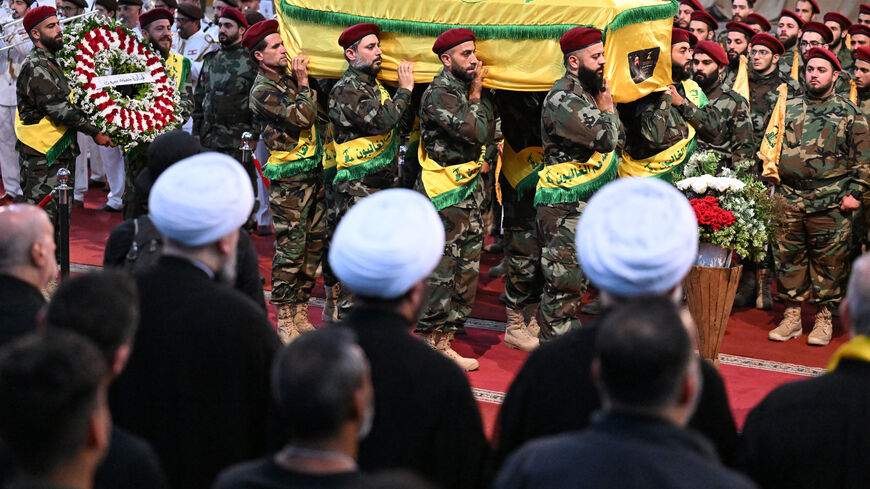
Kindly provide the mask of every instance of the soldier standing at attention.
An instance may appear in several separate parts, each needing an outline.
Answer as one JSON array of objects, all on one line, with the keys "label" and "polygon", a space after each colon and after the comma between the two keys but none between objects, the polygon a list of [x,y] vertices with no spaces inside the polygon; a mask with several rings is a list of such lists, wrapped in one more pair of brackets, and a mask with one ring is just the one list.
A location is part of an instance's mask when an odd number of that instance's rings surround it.
[{"label": "soldier standing at attention", "polygon": [[866,118],[870,119],[870,47],[862,47],[855,50],[854,57],[854,71],[853,73],[856,84],[859,108]]},{"label": "soldier standing at attention", "polygon": [[798,42],[804,22],[798,14],[787,9],[783,9],[780,14],[777,31],[777,38],[784,45],[785,53],[780,57],[779,66],[780,72],[797,80],[799,75],[798,64],[800,60],[798,49]]},{"label": "soldier standing at attention", "polygon": [[14,128],[16,108],[16,84],[24,60],[34,47],[21,23],[8,25],[10,21],[22,19],[29,9],[34,0],[14,0],[9,2],[11,15],[2,19],[4,25],[0,30],[7,44],[14,46],[0,53],[0,171],[5,194],[0,196],[0,204],[21,200],[22,196],[20,177],[19,157],[15,147],[16,141]]},{"label": "soldier standing at attention", "polygon": [[491,101],[482,97],[482,84],[487,72],[475,55],[475,37],[472,30],[461,28],[447,30],[436,39],[432,49],[442,62],[443,68],[423,94],[420,111],[421,142],[417,154],[422,169],[417,187],[428,196],[438,210],[446,233],[446,244],[442,258],[429,280],[430,299],[414,331],[431,346],[455,361],[467,372],[479,368],[478,360],[463,357],[453,350],[451,345],[455,332],[465,323],[474,302],[479,274],[479,264],[484,238],[480,207],[485,196],[480,174],[489,171],[484,161],[485,146],[492,141],[494,130],[494,115]]},{"label": "soldier standing at attention", "polygon": [[808,344],[821,346],[829,344],[832,335],[831,308],[843,299],[848,274],[851,243],[852,213],[860,208],[863,193],[868,191],[868,163],[870,159],[870,133],[866,119],[849,100],[836,94],[833,88],[841,68],[836,56],[826,49],[814,48],[807,53],[805,94],[789,99],[786,106],[784,131],[778,167],[779,184],[775,189],[790,205],[782,218],[774,252],[777,270],[778,292],[786,307],[783,320],[768,335],[772,341],[785,341],[802,335],[801,304],[810,300],[817,308],[814,327],[808,338]]},{"label": "soldier standing at attention", "polygon": [[202,29],[201,24],[204,14],[199,6],[188,3],[181,3],[177,9],[176,14],[176,22],[179,38],[173,47],[173,51],[191,60],[191,74],[194,85],[196,85],[204,62],[205,55],[220,48],[217,37],[213,37]]},{"label": "soldier standing at attention", "polygon": [[[337,172],[334,180],[339,219],[359,200],[382,189],[395,187],[398,179],[398,125],[410,106],[413,85],[413,62],[401,62],[398,67],[399,87],[392,97],[376,78],[381,68],[380,30],[377,25],[368,23],[351,26],[342,33],[338,40],[349,66],[339,81],[334,86],[329,95],[328,113],[333,129],[337,166]],[[344,319],[352,305],[352,295],[338,285],[332,291],[336,306],[337,319]]]},{"label": "soldier standing at attention", "polygon": [[[240,11],[232,7],[224,7],[218,19],[220,32],[219,37],[221,49],[206,55],[195,93],[193,119],[193,135],[198,136],[203,147],[229,155],[241,162],[241,137],[244,132],[257,133],[254,127],[249,102],[249,97],[257,72],[257,65],[246,48],[241,43],[242,37],[248,27],[245,17]],[[249,176],[253,188],[256,188],[256,172],[252,160],[245,169]]]},{"label": "soldier standing at attention", "polygon": [[248,103],[258,130],[271,155],[263,170],[265,176],[271,179],[270,192],[270,205],[275,228],[276,248],[272,266],[272,292],[270,301],[278,308],[278,334],[285,343],[314,328],[308,319],[308,302],[321,259],[326,232],[326,225],[321,161],[322,157],[321,141],[315,124],[317,116],[316,92],[310,88],[307,68],[308,58],[302,55],[292,58],[288,74],[288,61],[276,20],[266,20],[253,25],[246,32],[242,42],[260,67]]},{"label": "soldier standing at attention", "polygon": [[751,69],[749,73],[750,111],[756,143],[759,146],[779,96],[778,88],[785,84],[787,91],[787,96],[792,96],[801,89],[797,81],[778,69],[780,57],[785,53],[785,48],[779,40],[771,35],[762,33],[754,36],[750,41],[750,55]]},{"label": "soldier standing at attention", "polygon": [[852,52],[847,45],[848,28],[853,24],[847,17],[837,12],[827,12],[823,18],[825,24],[832,32],[834,36],[834,40],[830,44],[830,50],[836,54],[841,65],[845,69],[850,68],[853,63]]},{"label": "soldier standing at attention", "polygon": [[[20,174],[24,200],[29,203],[37,204],[52,191],[57,184],[56,172],[61,168],[71,168],[79,151],[76,135],[77,131],[94,137],[95,142],[100,145],[110,145],[110,139],[93,125],[85,114],[69,101],[70,90],[67,80],[54,55],[63,47],[61,26],[58,22],[55,9],[45,5],[28,11],[23,20],[23,25],[34,46],[22,65],[16,88],[19,117],[15,125],[17,140],[16,149],[19,153]],[[54,224],[57,220],[57,206],[54,199],[44,208]]]},{"label": "soldier standing at attention", "polygon": [[618,165],[616,151],[621,129],[610,91],[603,74],[605,59],[601,32],[596,29],[577,27],[568,31],[560,40],[566,71],[565,75],[554,84],[543,103],[541,122],[544,163],[535,197],[538,243],[541,248],[541,268],[545,282],[541,304],[540,338],[546,339],[565,334],[581,326],[576,314],[586,287],[586,280],[577,260],[574,243],[578,221],[589,197],[599,188],[615,178]]},{"label": "soldier standing at attention", "polygon": [[[742,22],[733,21],[726,24],[725,38],[725,42],[720,44],[727,49],[728,65],[722,73],[722,80],[724,85],[733,89],[737,80],[739,75],[748,77],[748,61],[749,42],[755,33],[749,25]],[[744,72],[740,73],[742,63]]]}]

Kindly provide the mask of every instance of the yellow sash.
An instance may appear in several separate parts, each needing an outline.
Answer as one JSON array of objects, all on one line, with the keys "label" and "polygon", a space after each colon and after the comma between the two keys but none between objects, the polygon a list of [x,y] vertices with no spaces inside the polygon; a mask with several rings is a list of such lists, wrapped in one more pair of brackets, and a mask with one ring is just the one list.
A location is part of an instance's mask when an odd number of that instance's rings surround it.
[{"label": "yellow sash", "polygon": [[513,149],[505,139],[501,159],[501,170],[512,187],[516,190],[518,201],[527,192],[536,188],[538,181],[538,172],[544,167],[543,158],[543,148],[539,146],[526,148],[517,153]]},{"label": "yellow sash", "polygon": [[575,202],[585,200],[597,190],[614,179],[617,175],[618,159],[615,151],[605,154],[596,152],[585,162],[568,162],[545,166],[538,173],[539,177],[535,197],[535,205],[544,204],[554,204],[568,202]]},{"label": "yellow sash", "polygon": [[799,52],[796,47],[795,51],[790,75],[794,80],[800,81],[799,80],[800,56]]},{"label": "yellow sash", "polygon": [[187,79],[190,72],[190,61],[183,56],[174,52],[170,51],[169,55],[165,61],[167,72],[176,80],[176,89],[179,90]]},{"label": "yellow sash", "polygon": [[764,134],[759,151],[757,153],[762,162],[762,176],[766,178],[772,178],[779,184],[778,165],[782,147],[788,88],[784,82],[777,89],[779,93],[777,101],[771,114],[770,120]]},{"label": "yellow sash", "polygon": [[850,80],[850,89],[849,100],[853,103],[857,105],[858,103],[858,99],[857,86],[855,80]]},{"label": "yellow sash", "polygon": [[841,359],[852,359],[866,362],[870,362],[870,337],[863,335],[857,335],[838,349],[831,358],[827,367],[830,372],[836,369]]},{"label": "yellow sash", "polygon": [[732,87],[732,90],[744,97],[749,102],[749,85],[747,63],[747,59],[745,55],[741,55],[737,74]]},{"label": "yellow sash", "polygon": [[322,163],[324,171],[324,180],[328,182],[333,182],[337,171],[337,164],[335,144],[333,136],[333,129],[331,124],[329,124],[326,140],[329,141],[325,143],[323,147],[323,156]]},{"label": "yellow sash", "polygon": [[[398,140],[395,129],[389,132],[381,135],[362,137],[343,143],[335,143],[338,170],[335,179],[336,183],[344,181],[356,180],[365,176],[369,175],[390,164],[394,161],[398,152]],[[381,104],[390,99],[389,94],[380,82],[377,83],[380,94]]]},{"label": "yellow sash", "polygon": [[67,126],[55,123],[47,117],[43,117],[38,123],[34,124],[25,125],[20,119],[18,111],[16,109],[14,128],[17,139],[26,145],[41,153],[45,154],[46,159],[49,166],[53,165],[59,155],[68,148],[72,141],[72,138],[76,131],[70,131]]},{"label": "yellow sash", "polygon": [[322,147],[317,131],[315,122],[310,129],[301,130],[297,146],[290,151],[270,151],[270,156],[267,163],[263,168],[263,175],[270,179],[287,178],[312,169],[323,162]]},{"label": "yellow sash", "polygon": [[421,177],[425,191],[435,207],[440,210],[463,201],[472,193],[483,165],[485,150],[483,146],[479,158],[473,161],[444,167],[428,157],[421,141],[418,147],[418,158],[421,168]]},{"label": "yellow sash", "polygon": [[[671,147],[653,156],[639,160],[632,158],[627,152],[623,152],[622,159],[618,172],[620,177],[635,177],[640,176],[647,177],[670,178],[670,174],[679,168],[687,162],[696,149],[696,130],[691,124],[687,124],[688,136]],[[699,85],[690,79],[682,82],[688,100],[703,109],[709,102]]]}]

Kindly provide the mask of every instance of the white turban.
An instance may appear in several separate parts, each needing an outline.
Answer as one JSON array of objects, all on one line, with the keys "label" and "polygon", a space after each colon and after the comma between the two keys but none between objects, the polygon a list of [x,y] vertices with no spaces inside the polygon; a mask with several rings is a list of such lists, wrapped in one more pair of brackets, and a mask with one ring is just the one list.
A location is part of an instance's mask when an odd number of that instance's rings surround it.
[{"label": "white turban", "polygon": [[698,248],[698,232],[696,216],[687,199],[672,185],[654,178],[625,178],[610,183],[597,192],[589,202],[580,218],[576,234],[577,255],[584,273],[595,286],[614,295],[625,297],[663,294],[681,282],[695,262]]},{"label": "white turban", "polygon": [[342,284],[358,295],[387,299],[396,298],[407,292],[412,286],[429,276],[441,259],[445,243],[445,233],[439,215],[429,199],[418,193],[407,189],[391,189],[377,192],[354,205],[339,222],[330,246],[329,261],[331,268]]},{"label": "white turban", "polygon": [[158,230],[168,238],[188,246],[199,246],[217,241],[246,222],[253,207],[254,197],[250,180],[240,163],[230,156],[214,152],[208,152],[188,157],[172,165],[158,177],[151,190],[149,200],[149,213],[152,221]]}]

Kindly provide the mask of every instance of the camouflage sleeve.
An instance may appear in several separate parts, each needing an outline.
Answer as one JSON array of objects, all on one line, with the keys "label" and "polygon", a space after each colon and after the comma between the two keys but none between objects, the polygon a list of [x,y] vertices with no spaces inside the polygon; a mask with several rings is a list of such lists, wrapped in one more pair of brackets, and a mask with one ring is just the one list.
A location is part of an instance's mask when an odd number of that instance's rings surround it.
[{"label": "camouflage sleeve", "polygon": [[87,115],[70,101],[67,95],[63,93],[49,71],[42,66],[36,65],[26,86],[26,94],[40,110],[56,123],[65,125],[75,130],[92,136],[99,133],[98,128],[91,123]]},{"label": "camouflage sleeve", "polygon": [[[181,117],[181,122],[179,123],[179,127],[183,126],[191,116],[193,109],[193,86],[192,77],[188,76],[182,85],[180,95]],[[189,68],[190,60],[184,57],[184,63],[188,64],[188,70]]]},{"label": "camouflage sleeve", "polygon": [[203,64],[198,79],[197,85],[195,89],[194,98],[193,111],[192,115],[193,121],[192,134],[195,136],[200,136],[200,132],[202,121],[204,116],[203,111],[203,104],[205,96],[205,93],[208,89],[209,79],[208,75],[212,57],[209,57]]},{"label": "camouflage sleeve", "polygon": [[619,141],[620,126],[617,114],[612,111],[602,111],[595,105],[574,93],[566,92],[558,92],[547,98],[544,110],[544,127],[547,133],[567,143],[602,153],[608,153],[615,150]]},{"label": "camouflage sleeve", "polygon": [[713,140],[727,128],[731,111],[726,109],[730,109],[730,100],[723,96],[717,102],[721,101],[719,104],[715,103],[710,103],[702,109],[686,98],[683,102],[677,109],[680,113],[695,129],[701,139]]},{"label": "camouflage sleeve", "polygon": [[742,96],[735,94],[734,97],[735,105],[730,119],[731,129],[731,141],[732,145],[735,149],[732,153],[732,164],[736,164],[742,161],[747,161],[754,162],[756,149],[755,133],[748,102]]},{"label": "camouflage sleeve", "polygon": [[346,120],[353,128],[366,128],[362,133],[381,134],[387,133],[397,126],[410,104],[411,91],[400,87],[390,99],[382,103],[380,99],[380,93],[376,91],[372,93],[367,90],[361,90],[345,85],[338,90],[332,105],[340,110],[341,119]]},{"label": "camouflage sleeve", "polygon": [[643,98],[637,106],[636,118],[639,122],[640,135],[654,147],[670,147],[677,143],[685,137],[680,129],[684,122],[676,120],[671,109],[671,97],[662,91],[658,96],[648,96]]},{"label": "camouflage sleeve", "polygon": [[851,135],[849,153],[849,158],[853,165],[853,181],[848,190],[853,194],[855,194],[857,199],[861,201],[861,195],[866,192],[870,191],[870,128],[864,115],[858,112],[853,116],[851,130],[846,133]]},{"label": "camouflage sleeve", "polygon": [[490,131],[490,119],[492,115],[478,98],[467,101],[456,93],[443,89],[433,88],[421,103],[421,115],[425,113],[427,119],[435,122],[451,137],[465,141],[470,144],[483,145],[487,142]]},{"label": "camouflage sleeve", "polygon": [[288,97],[276,87],[265,87],[261,87],[252,91],[250,103],[255,116],[261,114],[284,121],[301,128],[309,128],[316,120],[317,115],[316,92],[308,87],[301,87],[294,98]]}]

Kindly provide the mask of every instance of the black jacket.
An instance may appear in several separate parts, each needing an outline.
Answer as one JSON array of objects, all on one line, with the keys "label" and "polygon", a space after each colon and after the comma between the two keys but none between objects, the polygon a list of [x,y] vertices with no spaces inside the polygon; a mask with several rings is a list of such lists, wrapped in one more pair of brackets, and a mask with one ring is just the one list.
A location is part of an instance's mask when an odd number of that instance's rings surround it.
[{"label": "black jacket", "polygon": [[46,302],[39,289],[30,284],[10,275],[0,274],[0,347],[18,337],[36,330],[36,321],[37,315]]}]

